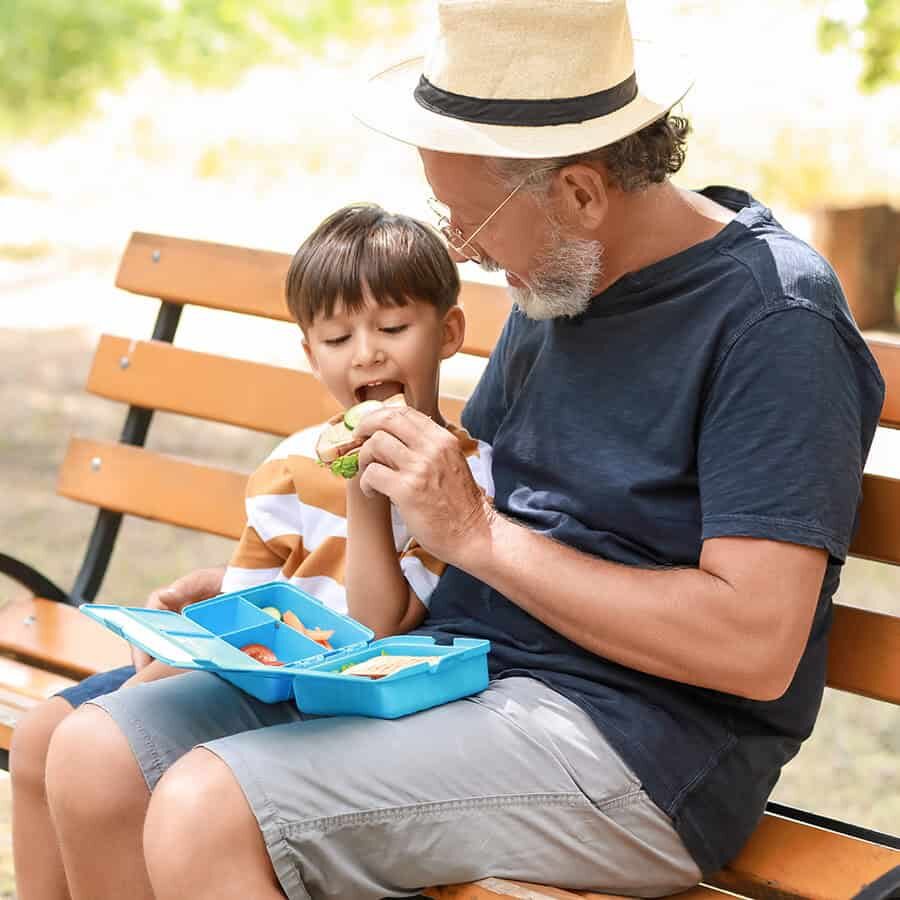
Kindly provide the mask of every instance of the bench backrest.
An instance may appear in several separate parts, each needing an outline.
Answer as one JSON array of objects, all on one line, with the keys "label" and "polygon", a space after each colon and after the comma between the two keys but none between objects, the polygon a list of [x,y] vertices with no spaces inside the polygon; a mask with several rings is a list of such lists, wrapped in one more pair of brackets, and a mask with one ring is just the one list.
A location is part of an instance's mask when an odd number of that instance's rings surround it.
[{"label": "bench backrest", "polygon": [[[160,340],[142,341],[102,335],[86,385],[92,393],[137,407],[181,414],[281,435],[321,421],[336,411],[335,403],[310,373],[184,349]],[[237,539],[244,522],[243,493],[247,473],[182,460],[139,447],[75,437],[71,442],[59,475],[59,492],[67,496],[103,508]],[[179,306],[189,304],[290,321],[283,297],[283,280],[290,258],[284,254],[136,233],[125,250],[116,281],[117,287]],[[838,604],[829,657],[829,686],[900,705],[900,618]],[[851,548],[853,555],[900,565],[900,479],[866,475],[860,527]],[[507,293],[498,287],[466,282],[461,297],[469,322],[463,353],[488,356],[511,306]],[[871,343],[888,386],[881,425],[900,429],[900,345]],[[442,399],[444,413],[456,419],[465,399],[451,396]]]}]

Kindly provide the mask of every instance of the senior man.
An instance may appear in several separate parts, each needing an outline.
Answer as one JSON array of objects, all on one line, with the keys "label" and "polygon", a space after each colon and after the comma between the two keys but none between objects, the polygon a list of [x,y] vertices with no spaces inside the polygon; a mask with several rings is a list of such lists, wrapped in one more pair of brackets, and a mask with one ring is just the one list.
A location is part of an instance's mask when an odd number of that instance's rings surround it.
[{"label": "senior man", "polygon": [[494,507],[478,492],[454,438],[409,408],[373,414],[362,425],[361,486],[389,496],[422,546],[450,564],[431,600],[425,634],[490,638],[492,684],[482,695],[392,722],[354,718],[304,720],[288,705],[259,705],[213,676],[195,673],[115,693],[75,712],[58,730],[50,749],[47,785],[72,897],[375,898],[492,875],[649,897],[684,889],[734,855],[752,830],[781,769],[810,732],[822,694],[830,604],[853,531],[863,466],[880,410],[883,385],[830,268],[747,194],[727,187],[688,192],[667,182],[682,162],[687,123],[669,113],[689,85],[678,60],[643,46],[636,62],[625,7],[621,0],[441,0],[439,37],[427,60],[402,64],[374,79],[359,106],[366,124],[419,147],[446,237],[459,257],[505,271],[516,306],[463,417],[472,434],[493,444]]}]

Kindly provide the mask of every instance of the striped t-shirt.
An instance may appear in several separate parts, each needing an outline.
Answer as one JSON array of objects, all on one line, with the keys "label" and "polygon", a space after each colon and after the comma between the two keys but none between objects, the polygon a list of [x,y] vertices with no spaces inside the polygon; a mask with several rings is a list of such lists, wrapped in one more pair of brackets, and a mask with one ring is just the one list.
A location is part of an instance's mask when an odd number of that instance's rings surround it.
[{"label": "striped t-shirt", "polygon": [[[245,497],[246,525],[225,574],[221,591],[230,592],[277,579],[291,582],[339,612],[346,613],[345,570],[347,534],[345,482],[318,463],[314,447],[326,423],[302,430],[284,440],[249,478]],[[393,534],[404,577],[426,607],[445,565],[425,551],[410,535],[396,508],[391,506]],[[447,425],[459,441],[476,483],[492,498],[491,447],[470,437],[462,427]]]}]

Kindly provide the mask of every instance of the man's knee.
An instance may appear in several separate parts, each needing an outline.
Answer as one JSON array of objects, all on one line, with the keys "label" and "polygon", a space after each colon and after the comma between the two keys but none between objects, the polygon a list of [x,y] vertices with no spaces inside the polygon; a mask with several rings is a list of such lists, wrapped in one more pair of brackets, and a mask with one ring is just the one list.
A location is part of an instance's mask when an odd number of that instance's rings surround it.
[{"label": "man's knee", "polygon": [[56,729],[73,711],[71,706],[65,699],[53,697],[31,710],[16,725],[10,750],[10,774],[14,790],[36,790],[43,794],[45,788],[45,775],[48,750],[51,739]]},{"label": "man's knee", "polygon": [[87,822],[114,819],[147,802],[148,790],[127,740],[111,717],[97,707],[85,704],[58,724],[51,738],[47,754],[46,777],[48,799],[55,819],[64,826],[67,821]]}]

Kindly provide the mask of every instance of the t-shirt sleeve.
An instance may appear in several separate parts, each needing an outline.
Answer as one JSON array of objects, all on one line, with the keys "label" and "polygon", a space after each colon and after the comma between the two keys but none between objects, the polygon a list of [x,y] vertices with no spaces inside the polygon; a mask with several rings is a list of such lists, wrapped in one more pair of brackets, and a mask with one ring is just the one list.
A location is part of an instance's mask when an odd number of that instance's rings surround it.
[{"label": "t-shirt sleeve", "polygon": [[248,479],[245,495],[246,522],[240,539],[234,550],[223,579],[222,592],[232,592],[277,579],[288,555],[284,548],[285,542],[277,543],[270,540],[283,530],[269,508],[273,502],[277,504],[282,498],[291,499],[293,491],[293,482],[288,468],[283,460],[270,460],[263,463]]},{"label": "t-shirt sleeve", "polygon": [[[429,605],[431,595],[446,567],[445,563],[426,551],[415,539],[411,537],[399,556],[401,569],[412,590],[425,606]],[[493,499],[494,489],[491,467],[491,447],[484,442],[472,439],[469,435],[454,428],[456,436],[460,443],[475,481],[489,499]]]},{"label": "t-shirt sleeve", "polygon": [[877,375],[828,318],[800,305],[770,312],[738,336],[718,367],[698,426],[698,475],[702,509],[703,539],[725,536],[757,537],[823,548],[837,561],[846,557],[855,525],[865,459],[877,422]]},{"label": "t-shirt sleeve", "polygon": [[415,539],[411,539],[400,555],[400,562],[401,570],[409,585],[420,601],[427,607],[432,593],[436,587],[446,565],[423,548]]},{"label": "t-shirt sleeve", "polygon": [[283,560],[268,547],[253,527],[247,525],[226,569],[221,589],[223,593],[241,590],[270,581],[276,580],[281,572]]}]

